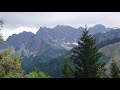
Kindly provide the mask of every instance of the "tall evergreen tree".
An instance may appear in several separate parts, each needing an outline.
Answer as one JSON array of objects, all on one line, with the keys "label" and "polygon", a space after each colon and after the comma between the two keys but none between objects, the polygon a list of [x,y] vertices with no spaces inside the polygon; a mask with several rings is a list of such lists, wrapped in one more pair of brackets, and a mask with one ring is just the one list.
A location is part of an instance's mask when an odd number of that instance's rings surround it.
[{"label": "tall evergreen tree", "polygon": [[113,78],[119,78],[120,76],[119,75],[120,71],[118,65],[117,67],[117,63],[115,61],[115,49],[112,55],[112,63],[110,65],[110,77]]},{"label": "tall evergreen tree", "polygon": [[112,53],[112,58],[111,56],[112,62],[110,65],[110,77],[113,78],[119,78],[120,77],[119,74],[120,72],[119,67],[118,67],[116,62],[115,61],[115,48]]},{"label": "tall evergreen tree", "polygon": [[102,67],[99,67],[97,73],[97,77],[100,78],[107,78],[107,76],[105,72],[107,70]]},{"label": "tall evergreen tree", "polygon": [[110,73],[111,78],[120,78],[119,74],[120,72],[119,68],[114,60],[112,60],[112,62],[110,66],[110,71],[111,75]]},{"label": "tall evergreen tree", "polygon": [[95,39],[91,36],[93,35],[89,35],[89,30],[87,30],[87,27],[83,32],[82,36],[79,38],[78,42],[78,46],[76,46],[73,50],[73,52],[71,56],[73,60],[73,61],[75,64],[75,77],[78,78],[96,78],[97,76],[97,71],[99,66],[98,65],[98,61],[101,56],[101,53],[98,52],[98,48],[97,48]]},{"label": "tall evergreen tree", "polygon": [[64,65],[62,70],[63,76],[63,78],[73,78],[74,77],[74,73],[72,72],[74,72],[71,67],[67,59],[64,60]]}]

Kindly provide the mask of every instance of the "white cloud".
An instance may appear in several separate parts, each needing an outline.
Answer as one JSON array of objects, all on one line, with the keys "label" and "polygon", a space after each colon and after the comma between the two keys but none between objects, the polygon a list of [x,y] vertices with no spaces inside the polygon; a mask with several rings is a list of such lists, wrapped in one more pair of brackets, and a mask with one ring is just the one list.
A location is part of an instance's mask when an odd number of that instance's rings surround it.
[{"label": "white cloud", "polygon": [[29,31],[34,33],[35,34],[36,33],[38,29],[33,27],[18,27],[16,28],[12,30],[11,30],[8,28],[3,28],[3,31],[2,29],[1,34],[5,37],[3,37],[5,41],[7,39],[8,37],[9,36],[13,34],[17,34],[22,32],[25,31],[29,32]]},{"label": "white cloud", "polygon": [[2,32],[6,38],[10,35],[14,33],[18,33],[24,31],[29,31],[36,32],[39,28],[40,27],[46,26],[49,27],[53,27],[57,25],[68,25],[79,28],[77,27],[84,26],[86,24],[90,27],[96,24],[102,24],[108,27],[120,27],[120,12],[0,12],[0,19],[3,19],[5,22],[4,28]]}]

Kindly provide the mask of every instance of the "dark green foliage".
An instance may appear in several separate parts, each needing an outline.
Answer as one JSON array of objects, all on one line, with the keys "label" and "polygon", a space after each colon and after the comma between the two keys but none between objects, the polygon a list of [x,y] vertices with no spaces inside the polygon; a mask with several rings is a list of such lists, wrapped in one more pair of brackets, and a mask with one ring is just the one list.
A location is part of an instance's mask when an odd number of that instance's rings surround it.
[{"label": "dark green foliage", "polygon": [[97,77],[100,78],[107,78],[106,71],[105,67],[104,69],[105,64],[107,64],[110,58],[111,57],[108,57],[103,54],[102,55],[100,59],[99,57],[98,66],[99,66],[97,72]]},{"label": "dark green foliage", "polygon": [[105,72],[106,72],[106,69],[102,68],[104,67],[99,67],[97,71],[97,77],[100,78],[106,78],[107,76]]},{"label": "dark green foliage", "polygon": [[64,61],[64,56],[59,56],[61,57],[51,59],[49,62],[37,62],[40,60],[34,59],[35,60],[30,62],[29,59],[24,60],[24,62],[22,62],[22,67],[26,72],[27,73],[31,72],[31,70],[32,72],[35,67],[40,69],[40,70],[44,72],[48,75],[55,78],[59,77],[63,77],[62,76],[61,68]]},{"label": "dark green foliage", "polygon": [[70,64],[67,59],[65,59],[63,65],[64,63],[62,71],[63,75],[63,78],[74,78],[74,70],[73,70],[71,65]]},{"label": "dark green foliage", "polygon": [[[27,58],[28,57],[24,58],[24,59],[22,63],[22,67],[25,71],[27,73],[31,72],[34,68],[35,67],[39,68],[40,70],[44,72],[48,75],[55,78],[59,78],[63,76],[62,73],[62,69],[64,61],[64,57],[67,55],[70,55],[71,51],[67,52],[63,55],[56,58],[49,58],[49,61],[47,62],[39,62],[39,60],[41,60],[39,56],[39,58],[33,57],[36,58],[32,60]],[[70,60],[69,64],[71,62]]]},{"label": "dark green foliage", "polygon": [[97,76],[97,71],[99,66],[98,65],[99,58],[101,57],[101,53],[99,53],[97,48],[96,45],[95,39],[90,35],[89,36],[89,32],[86,28],[83,32],[83,34],[80,38],[78,42],[78,46],[73,49],[73,51],[72,56],[71,56],[76,66],[75,67],[76,71],[75,72],[75,77],[78,78],[96,78]]},{"label": "dark green foliage", "polygon": [[119,77],[120,72],[119,67],[118,67],[116,62],[113,60],[112,61],[112,62],[110,66],[110,70],[111,76],[110,74],[111,78],[120,78],[120,75]]},{"label": "dark green foliage", "polygon": [[[59,59],[63,58],[65,54],[67,51],[62,49],[60,49],[54,48],[56,49],[50,48],[50,50],[48,49],[49,50],[42,52],[44,53],[39,52],[35,55],[37,56],[32,56],[32,55],[28,57],[27,56],[23,56],[22,67],[26,72],[32,71],[31,70],[35,67],[40,67],[41,70],[45,70],[46,72],[46,67],[50,67],[47,69],[51,68],[51,70],[49,70],[49,72],[53,70],[52,68],[54,67],[58,68],[55,66],[60,66],[57,64],[59,61]],[[53,69],[56,71],[58,70]]]}]

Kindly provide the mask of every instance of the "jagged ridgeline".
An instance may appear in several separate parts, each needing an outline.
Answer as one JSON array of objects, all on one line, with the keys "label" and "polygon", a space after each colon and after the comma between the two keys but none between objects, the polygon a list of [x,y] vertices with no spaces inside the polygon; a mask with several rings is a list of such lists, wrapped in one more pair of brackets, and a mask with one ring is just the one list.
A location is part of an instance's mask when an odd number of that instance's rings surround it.
[{"label": "jagged ridgeline", "polygon": [[[17,34],[13,34],[13,35],[8,37],[8,38],[4,43],[4,44],[0,46],[0,49],[3,50],[12,47],[14,52],[12,53],[15,54],[19,55],[24,58],[23,59],[22,63],[22,67],[26,72],[26,73],[30,72],[33,68],[38,67],[43,71],[53,77],[61,77],[61,65],[63,64],[64,58],[67,55],[69,55],[71,49],[77,45],[77,42],[78,38],[82,35],[82,31],[85,29],[82,27],[76,28],[70,27],[72,26],[57,25],[57,26],[53,28],[41,27],[36,34],[35,34],[31,32],[24,32]],[[118,29],[107,28],[103,25],[99,24],[89,28],[91,34],[96,38],[97,44],[99,47],[100,48],[104,46],[108,45],[115,42],[119,42],[120,40],[120,30]],[[117,37],[117,41],[116,39]],[[108,42],[109,41],[111,42]]]}]

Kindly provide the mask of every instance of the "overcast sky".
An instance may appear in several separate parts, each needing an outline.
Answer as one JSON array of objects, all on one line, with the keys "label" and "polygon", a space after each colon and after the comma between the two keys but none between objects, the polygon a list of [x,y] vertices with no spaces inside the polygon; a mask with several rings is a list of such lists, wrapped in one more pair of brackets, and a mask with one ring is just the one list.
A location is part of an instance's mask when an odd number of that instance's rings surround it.
[{"label": "overcast sky", "polygon": [[42,27],[46,26],[47,27],[55,27],[57,25],[69,25],[77,28],[82,26],[84,27],[86,23],[88,26],[89,27],[94,26],[96,24],[102,24],[106,26],[107,27],[120,27],[120,12],[0,12],[0,19],[3,19],[5,24],[4,27],[1,32],[3,35],[5,40],[9,35],[11,35],[17,32],[17,34],[23,31],[30,31],[34,33],[36,33],[39,28]]}]

